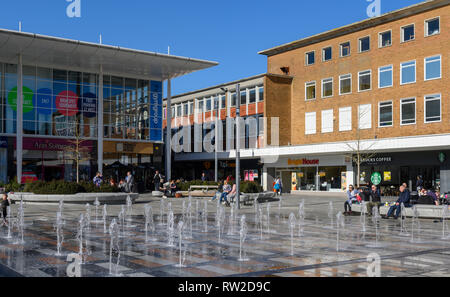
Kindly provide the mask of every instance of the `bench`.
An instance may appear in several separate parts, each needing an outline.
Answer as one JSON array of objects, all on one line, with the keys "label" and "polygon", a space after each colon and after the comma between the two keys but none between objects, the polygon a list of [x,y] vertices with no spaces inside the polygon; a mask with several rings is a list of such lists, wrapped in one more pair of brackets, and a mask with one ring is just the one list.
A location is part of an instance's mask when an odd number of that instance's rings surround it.
[{"label": "bench", "polygon": [[[420,218],[429,218],[431,219],[442,218],[442,212],[443,206],[427,205],[421,205],[417,204],[416,207]],[[361,211],[363,211],[367,214],[367,209],[362,210],[362,205],[360,204],[352,204],[352,211],[357,213],[361,213]],[[383,215],[387,215],[387,213],[389,209],[389,207],[385,206],[381,206],[380,209],[380,214]],[[406,217],[413,217],[413,209],[414,208],[410,207],[406,209]]]}]

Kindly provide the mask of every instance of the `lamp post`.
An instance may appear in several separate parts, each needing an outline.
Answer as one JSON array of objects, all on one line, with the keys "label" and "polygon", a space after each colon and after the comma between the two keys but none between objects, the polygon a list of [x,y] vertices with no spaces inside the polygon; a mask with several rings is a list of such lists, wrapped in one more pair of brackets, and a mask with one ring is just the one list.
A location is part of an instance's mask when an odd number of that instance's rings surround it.
[{"label": "lamp post", "polygon": [[215,122],[215,181],[217,184],[218,180],[218,142],[219,144],[218,135],[218,130],[219,132],[218,125],[219,109],[219,105],[220,97],[218,97],[218,100],[214,102],[215,106],[214,106],[216,111]]},{"label": "lamp post", "polygon": [[240,209],[240,104],[241,100],[240,89],[240,84],[237,84],[236,87],[236,194],[236,198],[238,209]]}]

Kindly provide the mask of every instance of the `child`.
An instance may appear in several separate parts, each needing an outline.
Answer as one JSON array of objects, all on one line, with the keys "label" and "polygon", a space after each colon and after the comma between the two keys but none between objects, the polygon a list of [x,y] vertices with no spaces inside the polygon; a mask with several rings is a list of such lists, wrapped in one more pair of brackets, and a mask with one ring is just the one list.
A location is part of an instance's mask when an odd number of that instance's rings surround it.
[{"label": "child", "polygon": [[1,209],[3,216],[3,220],[2,224],[5,226],[9,225],[8,224],[7,219],[7,207],[10,206],[10,201],[9,203],[8,195],[5,193],[2,194],[2,199],[0,202]]}]

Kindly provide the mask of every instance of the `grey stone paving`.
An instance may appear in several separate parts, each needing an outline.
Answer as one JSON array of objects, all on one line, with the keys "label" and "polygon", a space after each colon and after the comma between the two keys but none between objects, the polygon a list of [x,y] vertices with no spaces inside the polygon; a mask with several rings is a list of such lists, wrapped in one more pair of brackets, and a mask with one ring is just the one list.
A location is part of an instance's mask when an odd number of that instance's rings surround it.
[{"label": "grey stone paving", "polygon": [[[244,248],[249,261],[239,262],[239,229],[228,235],[230,208],[226,208],[226,225],[222,234],[222,241],[218,242],[218,232],[215,221],[217,203],[208,200],[208,232],[203,232],[203,223],[195,212],[197,199],[193,198],[193,237],[184,239],[183,248],[186,252],[185,267],[181,268],[175,266],[179,261],[178,237],[175,238],[176,247],[167,247],[166,214],[160,219],[160,199],[144,195],[132,207],[132,227],[127,229],[128,236],[122,237],[120,241],[121,252],[118,271],[126,277],[177,276],[249,276],[253,277],[268,276],[298,277],[305,276],[333,277],[338,276],[367,276],[368,261],[366,256],[375,252],[381,257],[381,276],[421,276],[425,277],[450,276],[450,237],[442,238],[442,223],[434,220],[420,220],[421,230],[413,242],[411,236],[400,236],[400,220],[379,220],[377,241],[375,225],[370,218],[366,218],[366,232],[363,231],[359,216],[344,217],[345,227],[339,231],[339,251],[337,243],[336,213],[343,210],[344,197],[323,197],[305,194],[300,196],[284,196],[281,203],[275,202],[270,203],[271,215],[267,220],[267,204],[261,204],[263,216],[262,233],[260,226],[255,224],[255,207],[244,205],[238,214],[237,225],[241,215],[246,215],[248,233]],[[64,205],[65,218],[63,256],[56,257],[56,237],[54,226],[58,205],[47,205],[25,204],[25,244],[17,244],[17,230],[13,227],[13,239],[6,239],[7,228],[0,227],[0,264],[8,268],[24,276],[66,276],[67,254],[79,252],[76,234],[79,215],[85,212],[85,205]],[[82,276],[109,276],[109,235],[103,233],[103,223],[96,223],[87,234],[87,263],[82,265]],[[291,238],[288,225],[289,214],[293,213],[298,217],[298,205],[304,199],[306,216],[302,237],[296,228],[292,242],[295,254],[291,255]],[[145,204],[152,205],[156,227],[155,241],[145,242],[143,213]],[[165,199],[166,204],[170,202],[175,213],[175,224],[182,218],[182,199]],[[108,206],[108,224],[120,212],[121,205]],[[333,225],[328,215],[330,201],[333,202]],[[411,219],[406,219],[406,227],[411,234]],[[18,205],[12,205],[12,213],[16,214]],[[204,197],[200,200],[200,210],[203,210]],[[95,216],[95,209],[92,205],[92,220]]]}]

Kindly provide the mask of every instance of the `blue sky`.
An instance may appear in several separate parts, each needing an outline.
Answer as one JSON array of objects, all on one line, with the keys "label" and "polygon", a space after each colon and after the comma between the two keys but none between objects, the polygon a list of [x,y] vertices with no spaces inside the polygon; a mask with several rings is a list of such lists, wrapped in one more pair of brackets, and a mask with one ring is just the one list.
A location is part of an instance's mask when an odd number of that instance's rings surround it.
[{"label": "blue sky", "polygon": [[[69,3],[64,0],[46,0],[42,1],[30,0],[3,0],[0,4],[0,28],[18,30],[18,22],[22,21],[22,31],[92,42],[98,42],[101,32],[104,44],[167,53],[167,46],[171,46],[171,54],[215,61],[220,62],[219,66],[175,79],[173,83],[173,95],[178,94],[266,72],[266,58],[256,53],[262,50],[368,18],[365,10],[370,3],[365,0],[318,0],[314,1],[296,0],[230,0],[226,1],[204,0],[183,1],[179,0],[156,1],[152,0],[81,0],[82,18],[67,18],[65,9]],[[420,0],[381,0],[383,13],[421,2]]]}]

